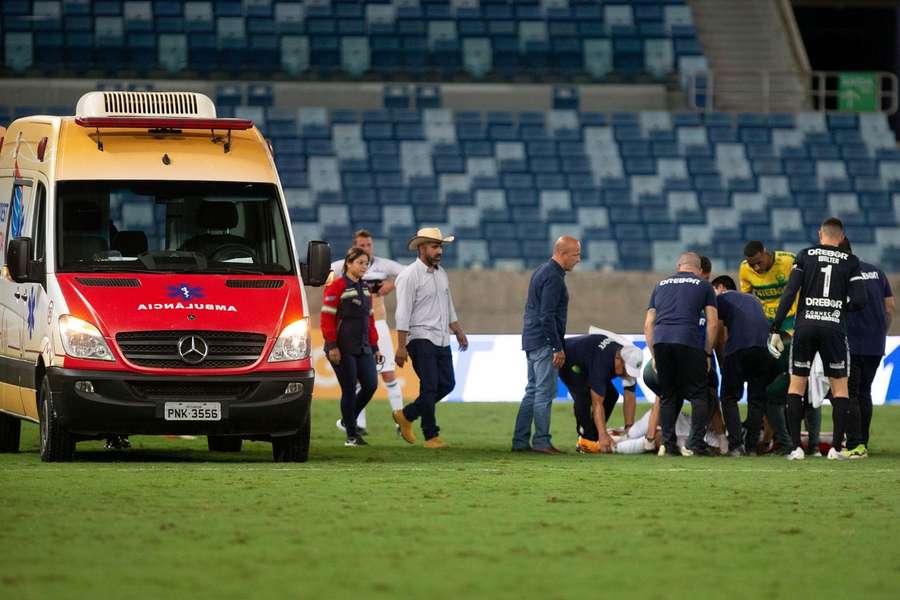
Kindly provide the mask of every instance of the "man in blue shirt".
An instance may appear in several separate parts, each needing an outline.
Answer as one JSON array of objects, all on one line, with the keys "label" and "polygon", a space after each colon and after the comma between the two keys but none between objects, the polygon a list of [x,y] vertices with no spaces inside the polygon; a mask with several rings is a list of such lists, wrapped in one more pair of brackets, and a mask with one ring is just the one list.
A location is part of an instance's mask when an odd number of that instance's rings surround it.
[{"label": "man in blue shirt", "polygon": [[[651,295],[644,326],[645,337],[655,362],[661,393],[661,407],[660,418],[666,455],[712,455],[703,439],[709,423],[708,374],[712,352],[718,329],[718,321],[715,294],[711,285],[700,277],[700,258],[696,253],[688,252],[680,255],[676,268],[676,273],[658,283]],[[684,451],[679,452],[675,430],[675,423],[684,399],[688,399],[692,406],[691,433]],[[698,325],[698,318],[702,313],[706,318],[705,337]]]},{"label": "man in blue shirt", "polygon": [[[850,356],[849,393],[851,418],[856,405],[860,414],[860,423],[861,443],[868,448],[872,409],[871,385],[885,352],[885,337],[892,321],[895,304],[891,287],[883,271],[868,263],[860,261],[860,268],[866,295],[865,307],[860,311],[848,313],[847,318]],[[840,450],[845,432],[836,419],[834,425],[833,445],[836,451]],[[838,247],[846,252],[852,252],[850,242],[846,238]],[[852,448],[852,442],[848,439],[847,447]]]},{"label": "man in blue shirt", "polygon": [[[729,456],[741,456],[756,450],[762,425],[762,418],[765,413],[775,433],[775,439],[786,449],[790,443],[784,415],[785,403],[768,402],[767,387],[777,374],[777,366],[767,350],[769,324],[762,306],[755,296],[737,291],[736,284],[730,276],[722,275],[711,281],[716,292],[720,331],[717,343],[717,354],[722,360],[722,409],[728,435]],[[738,405],[747,383],[748,405],[746,434],[742,436],[742,428]]]},{"label": "man in blue shirt", "polygon": [[633,405],[636,380],[641,374],[643,353],[633,345],[625,347],[610,336],[599,334],[589,334],[569,338],[564,341],[566,360],[559,374],[573,398],[578,437],[576,451],[584,453],[603,453],[612,452],[613,441],[607,430],[607,421],[617,402],[619,394],[613,383],[614,377],[622,377],[627,401]]},{"label": "man in blue shirt", "polygon": [[[528,373],[528,383],[517,415],[512,443],[512,451],[524,451],[531,450],[547,454],[558,454],[563,453],[551,444],[550,423],[552,402],[556,395],[558,372],[565,362],[563,340],[565,336],[568,304],[568,294],[564,279],[566,272],[571,271],[580,260],[581,245],[574,237],[564,236],[555,241],[553,257],[535,270],[530,281],[525,309],[522,339],[522,348],[526,353]],[[532,437],[532,422],[534,426],[534,432]]]}]

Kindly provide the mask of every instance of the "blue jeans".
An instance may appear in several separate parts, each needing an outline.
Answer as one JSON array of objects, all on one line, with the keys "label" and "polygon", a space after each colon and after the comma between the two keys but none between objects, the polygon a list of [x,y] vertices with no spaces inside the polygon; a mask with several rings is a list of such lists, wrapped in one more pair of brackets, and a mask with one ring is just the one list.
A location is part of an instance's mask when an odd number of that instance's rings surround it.
[{"label": "blue jeans", "polygon": [[422,421],[421,426],[425,439],[428,440],[438,436],[440,431],[436,421],[435,405],[452,391],[455,386],[455,379],[450,346],[439,347],[424,339],[415,339],[406,345],[415,372],[420,380],[420,392],[415,401],[405,406],[403,410],[404,415],[408,420],[413,421],[421,417]]},{"label": "blue jeans", "polygon": [[[526,352],[528,371],[528,381],[516,420],[512,445],[515,450],[530,447],[538,449],[551,447],[550,423],[552,403],[556,395],[558,371],[552,364],[553,352],[549,345],[544,347]],[[532,423],[534,423],[534,433],[532,438]]]}]

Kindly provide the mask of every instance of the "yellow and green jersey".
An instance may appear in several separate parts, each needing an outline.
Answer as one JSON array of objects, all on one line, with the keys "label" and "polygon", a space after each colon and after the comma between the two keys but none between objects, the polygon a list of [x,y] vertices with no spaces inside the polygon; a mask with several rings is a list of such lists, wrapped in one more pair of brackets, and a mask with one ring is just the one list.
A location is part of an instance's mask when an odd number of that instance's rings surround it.
[{"label": "yellow and green jersey", "polygon": [[[739,268],[740,288],[742,292],[753,294],[762,303],[765,314],[770,323],[774,320],[778,305],[787,283],[795,258],[795,253],[776,250],[773,254],[773,265],[767,272],[760,274],[756,273],[748,264],[746,260],[742,261]],[[797,307],[797,298],[794,302],[782,327],[783,330],[789,333],[793,333]]]}]

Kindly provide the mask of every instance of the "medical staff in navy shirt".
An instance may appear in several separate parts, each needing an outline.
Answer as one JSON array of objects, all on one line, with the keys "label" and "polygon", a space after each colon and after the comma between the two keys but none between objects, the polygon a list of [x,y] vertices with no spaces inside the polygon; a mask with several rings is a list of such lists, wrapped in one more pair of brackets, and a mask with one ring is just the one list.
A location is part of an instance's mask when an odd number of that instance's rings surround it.
[{"label": "medical staff in navy shirt", "polygon": [[[851,406],[858,403],[860,416],[862,442],[868,449],[869,441],[869,432],[872,416],[872,404],[871,389],[872,383],[885,351],[885,342],[887,333],[892,321],[895,304],[890,284],[883,271],[868,263],[860,261],[860,267],[866,295],[866,303],[863,310],[847,313],[848,341],[850,355],[849,394]],[[834,447],[840,450],[844,434],[834,422]],[[852,252],[850,242],[846,238],[838,248],[847,252]]]},{"label": "medical staff in navy shirt", "polygon": [[626,347],[605,335],[597,334],[570,337],[564,340],[565,362],[559,373],[560,379],[565,383],[574,402],[573,406],[578,436],[576,451],[582,453],[612,453],[613,440],[607,431],[607,422],[619,398],[619,393],[613,382],[614,378],[621,377],[627,401],[634,405],[636,380],[641,376],[643,353],[632,344]]},{"label": "medical staff in navy shirt", "polygon": [[[671,455],[713,455],[704,440],[710,417],[707,390],[711,356],[718,330],[717,304],[714,290],[710,284],[700,276],[700,258],[696,253],[688,252],[680,256],[674,274],[658,283],[651,294],[644,326],[645,337],[655,362],[661,393],[660,417],[665,453]],[[679,451],[676,438],[675,423],[684,399],[690,400],[692,407],[691,430],[686,449]],[[698,325],[698,316],[702,311],[706,317],[705,337]]]},{"label": "medical staff in navy shirt", "polygon": [[[767,351],[768,331],[769,325],[762,305],[753,294],[738,292],[734,281],[729,275],[721,275],[711,282],[716,293],[720,331],[717,342],[717,354],[722,360],[722,409],[728,435],[729,456],[742,456],[755,451],[762,426],[762,416],[766,415],[775,433],[775,438],[783,448],[789,448],[790,442],[785,420],[785,403],[768,402],[767,387],[777,374],[775,360]],[[747,383],[748,405],[746,434],[743,433],[738,405]]]}]

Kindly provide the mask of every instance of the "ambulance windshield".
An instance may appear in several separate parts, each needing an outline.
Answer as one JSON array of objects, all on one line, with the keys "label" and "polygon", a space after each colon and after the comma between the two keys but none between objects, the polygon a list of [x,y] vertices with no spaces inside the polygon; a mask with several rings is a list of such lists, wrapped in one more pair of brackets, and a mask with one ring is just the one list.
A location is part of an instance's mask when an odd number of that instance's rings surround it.
[{"label": "ambulance windshield", "polygon": [[57,269],[62,272],[107,271],[143,271],[166,272],[288,274],[294,271],[285,215],[282,211],[275,185],[257,183],[143,181],[65,181],[58,184],[56,209]]}]

